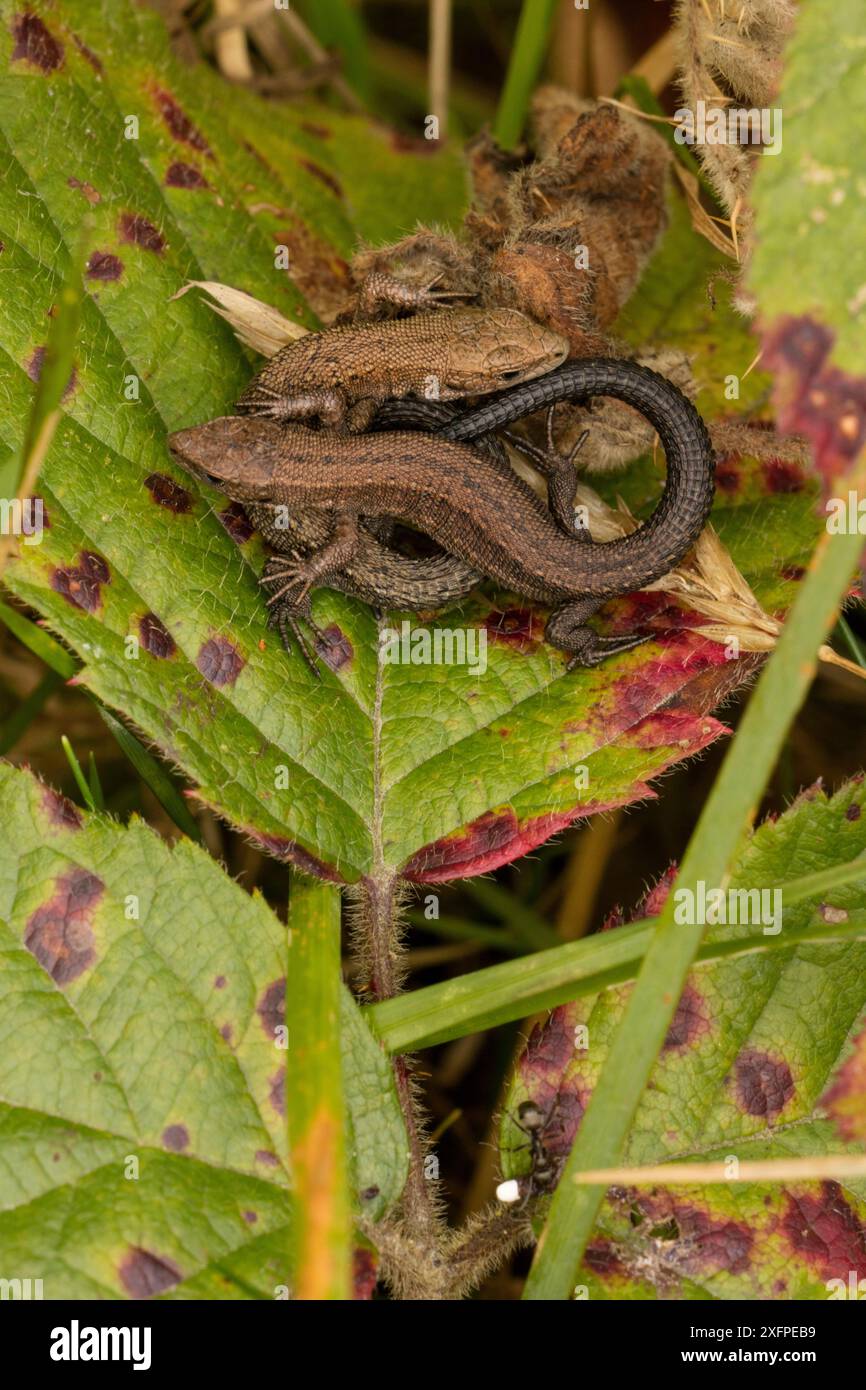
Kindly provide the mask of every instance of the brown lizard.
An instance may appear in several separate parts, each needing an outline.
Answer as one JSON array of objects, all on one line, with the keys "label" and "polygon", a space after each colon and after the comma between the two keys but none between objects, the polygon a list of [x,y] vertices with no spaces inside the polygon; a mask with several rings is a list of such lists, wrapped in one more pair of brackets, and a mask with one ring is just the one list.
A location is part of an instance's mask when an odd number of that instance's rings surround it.
[{"label": "brown lizard", "polygon": [[562,364],[568,353],[566,339],[515,310],[460,308],[419,314],[409,318],[358,325],[333,327],[289,343],[267,362],[245,390],[237,404],[237,411],[284,421],[317,418],[324,426],[365,430],[381,401],[409,396],[445,401],[499,390],[535,378]]},{"label": "brown lizard", "polygon": [[713,495],[713,457],[707,430],[691,403],[665,379],[642,367],[613,358],[574,363],[477,409],[472,429],[491,429],[554,400],[613,394],[638,408],[657,429],[668,459],[668,485],[651,519],[632,534],[603,545],[563,533],[528,485],[478,452],[440,437],[396,431],[361,438],[296,427],[287,429],[272,421],[229,416],[170,436],[169,445],[178,462],[237,501],[332,513],[330,542],[308,561],[282,565],[283,589],[273,598],[287,600],[286,621],[296,630],[296,618],[309,615],[309,590],[343,571],[357,553],[360,517],[399,517],[420,528],[448,552],[527,599],[555,606],[546,628],[547,640],[571,654],[569,665],[591,665],[644,639],[635,635],[604,639],[585,624],[607,597],[630,592],[663,576],[683,558],[706,521]]}]

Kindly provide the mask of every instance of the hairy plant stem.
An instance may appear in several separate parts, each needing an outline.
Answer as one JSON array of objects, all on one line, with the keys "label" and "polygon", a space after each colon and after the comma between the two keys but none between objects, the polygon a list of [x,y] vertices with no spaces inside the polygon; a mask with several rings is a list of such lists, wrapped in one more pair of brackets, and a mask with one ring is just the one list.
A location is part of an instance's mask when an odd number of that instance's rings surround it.
[{"label": "hairy plant stem", "polygon": [[[407,1134],[409,1153],[409,1170],[398,1213],[366,1231],[381,1252],[382,1273],[396,1297],[409,1300],[458,1299],[505,1259],[514,1247],[532,1236],[527,1220],[501,1207],[490,1208],[459,1231],[449,1231],[445,1223],[438,1180],[427,1174],[429,1138],[410,1059],[404,1054],[392,1058],[395,1086]],[[372,719],[373,747],[373,867],[349,897],[352,943],[365,993],[377,1003],[400,993],[406,975],[403,910],[409,894],[401,878],[386,864],[383,846],[383,795],[380,758],[384,672],[380,661]]]},{"label": "hairy plant stem", "polygon": [[[396,876],[377,865],[378,872],[365,881],[361,891],[360,909],[355,918],[355,944],[364,966],[370,995],[377,1001],[394,996],[401,988],[405,973],[401,923],[401,902],[403,897]],[[424,1118],[419,1103],[410,1060],[403,1055],[392,1059],[396,1090],[406,1128],[410,1154],[409,1173],[402,1200],[403,1220],[407,1236],[417,1245],[436,1247],[443,1232],[435,1181],[425,1176],[425,1162],[429,1149]]]}]

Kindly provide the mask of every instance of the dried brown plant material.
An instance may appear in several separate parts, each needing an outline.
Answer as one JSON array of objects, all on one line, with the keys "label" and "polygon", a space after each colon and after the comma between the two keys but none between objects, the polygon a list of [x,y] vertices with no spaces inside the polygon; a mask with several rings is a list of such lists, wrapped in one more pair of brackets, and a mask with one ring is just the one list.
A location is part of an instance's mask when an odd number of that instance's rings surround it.
[{"label": "dried brown plant material", "polygon": [[363,306],[365,279],[385,274],[418,290],[435,285],[437,293],[470,298],[482,306],[516,308],[567,336],[574,356],[587,356],[611,350],[607,331],[636,284],[666,225],[665,194],[671,156],[658,134],[628,112],[546,86],[534,98],[530,122],[530,149],[521,156],[500,151],[487,133],[475,138],[467,151],[475,198],[460,238],[425,227],[391,246],[360,251],[352,267]]},{"label": "dried brown plant material", "polygon": [[280,348],[304,335],[308,330],[284,316],[277,310],[243,291],[213,281],[190,281],[171,298],[180,298],[194,287],[204,291],[215,303],[205,300],[214,311],[229,322],[239,340],[255,351],[267,357],[273,356]]},{"label": "dried brown plant material", "polygon": [[[783,49],[797,11],[793,0],[678,0],[675,21],[678,44],[681,88],[685,105],[697,116],[699,101],[708,109],[738,108],[749,111],[771,107],[779,80]],[[757,160],[761,157],[759,144],[730,142],[715,144],[695,144],[695,152],[723,207],[731,217],[733,241],[747,241],[750,221],[746,197]]]}]

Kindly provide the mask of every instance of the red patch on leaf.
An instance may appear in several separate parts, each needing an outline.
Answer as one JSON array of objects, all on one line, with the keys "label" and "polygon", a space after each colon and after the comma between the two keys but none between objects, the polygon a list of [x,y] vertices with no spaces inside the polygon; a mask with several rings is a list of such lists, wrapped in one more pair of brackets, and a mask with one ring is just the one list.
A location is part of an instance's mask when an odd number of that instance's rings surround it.
[{"label": "red patch on leaf", "polygon": [[299,164],[321,182],[337,197],[341,199],[345,196],[339,182],[331,172],[325,170],[310,160],[301,159]]},{"label": "red patch on leaf", "polygon": [[166,240],[157,227],[143,215],[126,212],[121,214],[118,220],[118,233],[123,242],[136,245],[145,250],[161,255],[166,247]]},{"label": "red patch on leaf", "polygon": [[196,659],[196,665],[203,676],[212,684],[219,687],[234,684],[246,663],[237,648],[225,637],[215,637],[208,640],[201,648]]},{"label": "red patch on leaf", "polygon": [[802,469],[794,462],[778,458],[771,458],[764,462],[763,469],[769,492],[775,494],[795,494],[803,490],[806,484]]},{"label": "red patch on leaf", "polygon": [[290,863],[296,868],[312,877],[335,883],[342,883],[343,879],[335,870],[290,839],[270,834],[264,834],[252,828],[248,828],[246,832],[254,843],[264,852],[282,861]]},{"label": "red patch on leaf", "polygon": [[737,491],[741,482],[740,470],[732,458],[723,458],[717,464],[715,475],[716,487],[729,495]]},{"label": "red patch on leaf", "polygon": [[866,1227],[846,1200],[839,1183],[825,1181],[821,1186],[821,1196],[817,1197],[811,1193],[800,1195],[787,1194],[787,1209],[782,1219],[782,1228],[795,1252],[817,1271],[821,1279],[841,1278],[847,1281],[850,1272],[854,1270],[858,1279],[866,1276]]},{"label": "red patch on leaf", "polygon": [[173,1261],[139,1247],[130,1247],[129,1252],[120,1265],[118,1271],[121,1283],[129,1297],[137,1300],[149,1298],[166,1290],[179,1282],[183,1277],[182,1273]]},{"label": "red patch on leaf", "polygon": [[178,514],[184,514],[191,510],[193,503],[192,494],[168,476],[158,472],[154,472],[144,479],[144,486],[150,491],[154,501],[159,505]]},{"label": "red patch on leaf", "polygon": [[527,609],[498,610],[494,609],[481,621],[490,641],[513,647],[517,651],[525,652],[534,649],[543,640],[543,624],[531,610]]},{"label": "red patch on leaf", "polygon": [[124,270],[123,262],[116,255],[103,251],[96,250],[91,253],[87,263],[85,274],[87,279],[101,281],[116,281],[120,279]]},{"label": "red patch on leaf", "polygon": [[238,544],[242,544],[249,540],[254,533],[254,529],[242,507],[238,502],[232,502],[225,508],[217,513],[217,517],[232,540]]},{"label": "red patch on leaf", "polygon": [[678,1230],[678,1238],[672,1243],[668,1257],[671,1264],[684,1274],[693,1277],[726,1271],[732,1274],[743,1274],[749,1267],[755,1233],[746,1224],[714,1218],[706,1210],[686,1203],[681,1204],[664,1197],[655,1212],[656,1219],[675,1220]]},{"label": "red patch on leaf", "polygon": [[281,977],[266,988],[256,1005],[256,1011],[261,1021],[264,1032],[270,1041],[274,1042],[277,1036],[277,1029],[285,1024],[286,998],[286,977]]},{"label": "red patch on leaf", "polygon": [[663,1045],[663,1052],[684,1050],[696,1042],[698,1038],[709,1032],[710,1025],[705,1012],[705,1002],[702,996],[694,986],[687,984],[681,996]]},{"label": "red patch on leaf", "polygon": [[796,317],[786,316],[777,321],[765,336],[765,366],[776,378],[774,395],[779,425],[784,432],[805,435],[811,443],[816,468],[826,484],[830,485],[855,462],[866,440],[866,380],[848,375],[829,363],[834,337],[828,328],[807,316]]},{"label": "red patch on leaf", "polygon": [[[403,866],[402,876],[416,882],[437,882],[489,872],[532,850],[579,819],[654,797],[654,792],[645,783],[637,782],[621,797],[604,802],[583,801],[568,810],[520,821],[510,807],[489,811],[468,825],[416,851]],[[669,709],[636,721],[628,717],[628,694],[623,690],[622,709],[604,722],[609,741],[620,729],[619,713],[624,715],[622,729],[629,729],[629,738],[645,749],[672,748],[670,755],[660,759],[656,775],[660,775],[672,763],[701,750],[727,731],[724,726],[708,716],[700,718],[691,713]],[[582,726],[574,725],[572,731],[579,732]],[[657,689],[654,703],[659,703]]]},{"label": "red patch on leaf", "polygon": [[53,897],[30,916],[24,938],[24,945],[58,984],[63,985],[77,978],[92,965],[96,957],[92,927],[93,910],[104,893],[104,884],[100,878],[76,866],[57,880]]},{"label": "red patch on leaf", "polygon": [[41,799],[43,807],[51,824],[60,828],[75,830],[81,829],[83,824],[82,818],[78,809],[72,802],[50,787],[42,787],[41,792]]},{"label": "red patch on leaf", "polygon": [[164,1147],[174,1152],[181,1152],[189,1146],[189,1134],[187,1128],[181,1124],[174,1124],[169,1126],[163,1131],[162,1140]]},{"label": "red patch on leaf", "polygon": [[854,1040],[853,1051],[836,1073],[830,1086],[822,1097],[820,1103],[832,1119],[841,1138],[848,1142],[866,1142],[866,1029],[862,1029]]},{"label": "red patch on leaf", "polygon": [[261,1163],[266,1166],[271,1167],[279,1167],[279,1159],[273,1152],[261,1149],[256,1151],[255,1156],[256,1161]]},{"label": "red patch on leaf", "polygon": [[278,1070],[269,1080],[269,1100],[276,1113],[282,1117],[286,1112],[286,1066],[282,1065]]},{"label": "red patch on leaf", "polygon": [[635,921],[648,917],[653,917],[660,914],[666,902],[673,884],[677,877],[678,865],[673,862],[664,872],[639,902],[629,919]]},{"label": "red patch on leaf", "polygon": [[209,186],[207,181],[195,166],[178,161],[171,164],[166,172],[165,181],[166,186],[187,189],[207,189]]},{"label": "red patch on leaf", "polygon": [[625,1276],[627,1271],[620,1258],[616,1247],[612,1242],[605,1240],[595,1240],[586,1247],[584,1262],[591,1271],[601,1278],[616,1276]]},{"label": "red patch on leaf", "polygon": [[569,1023],[568,1006],[560,1006],[554,1010],[546,1020],[535,1025],[528,1040],[520,1061],[521,1073],[528,1089],[533,1090],[534,1081],[549,1082],[551,1076],[557,1081],[575,1055],[575,1034]]},{"label": "red patch on leaf", "polygon": [[163,89],[157,89],[154,93],[157,106],[161,115],[174,139],[199,151],[208,157],[213,158],[212,152],[205,138],[186,114],[172,94]]},{"label": "red patch on leaf", "polygon": [[111,578],[110,569],[104,558],[92,552],[84,551],[79,554],[79,565],[55,569],[51,576],[51,587],[74,606],[91,613],[98,612],[102,601],[102,585],[109,583]]},{"label": "red patch on leaf", "polygon": [[389,133],[390,137],[390,143],[393,149],[401,153],[413,153],[417,155],[433,155],[443,146],[440,139],[431,139],[421,136],[412,136],[396,129],[391,129]]},{"label": "red patch on leaf", "polygon": [[847,808],[845,814],[846,821],[855,822],[859,820],[861,816],[861,809],[860,805],[856,803],[852,803]]},{"label": "red patch on leaf", "polygon": [[62,64],[64,56],[64,47],[54,36],[39,17],[31,13],[24,13],[13,16],[11,28],[15,46],[11,56],[13,61],[25,61],[45,73],[56,71]]},{"label": "red patch on leaf", "polygon": [[354,649],[348,636],[335,624],[331,624],[324,631],[328,641],[317,638],[315,644],[315,651],[322,661],[333,671],[339,671],[354,658]]},{"label": "red patch on leaf", "polygon": [[72,37],[77,49],[94,71],[101,74],[104,70],[103,63],[90,47],[82,41],[77,35],[73,33]]},{"label": "red patch on leaf", "polygon": [[176,643],[161,620],[154,613],[146,613],[139,620],[140,645],[153,656],[158,659],[167,659],[174,655],[176,648]]},{"label": "red patch on leaf", "polygon": [[801,581],[806,573],[805,567],[795,564],[790,564],[782,567],[780,572],[781,577],[789,581],[796,582]]},{"label": "red patch on leaf", "polygon": [[780,1113],[794,1094],[795,1086],[789,1066],[783,1061],[757,1049],[746,1048],[737,1056],[734,1070],[737,1102],[742,1110],[753,1116],[762,1116],[772,1120]]},{"label": "red patch on leaf", "polygon": [[353,1254],[353,1299],[359,1301],[368,1300],[372,1298],[378,1279],[376,1258],[373,1251],[366,1247],[355,1247]]},{"label": "red patch on leaf", "polygon": [[[39,383],[44,366],[47,348],[43,345],[35,348],[25,366],[28,377],[35,383]],[[77,371],[74,366],[62,395],[62,401],[67,401],[74,391],[77,380]]]}]

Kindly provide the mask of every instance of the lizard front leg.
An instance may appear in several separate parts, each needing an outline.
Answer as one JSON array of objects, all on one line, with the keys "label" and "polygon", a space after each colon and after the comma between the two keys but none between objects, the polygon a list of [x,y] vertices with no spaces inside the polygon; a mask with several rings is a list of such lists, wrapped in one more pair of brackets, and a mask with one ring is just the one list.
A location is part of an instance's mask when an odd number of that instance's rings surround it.
[{"label": "lizard front leg", "polygon": [[239,399],[236,408],[238,414],[253,414],[286,423],[314,419],[319,420],[323,426],[339,430],[345,427],[348,404],[344,393],[337,388],[312,389],[299,392],[283,391],[276,385],[270,385],[266,379],[268,373],[266,368],[250,385]]},{"label": "lizard front leg", "polygon": [[443,279],[443,271],[425,284],[411,283],[386,272],[374,271],[367,275],[361,283],[358,293],[354,313],[355,320],[378,319],[384,310],[412,310],[417,312],[436,308],[444,301],[455,300],[466,300],[478,296],[460,291],[436,290],[436,286]]},{"label": "lizard front leg", "polygon": [[578,479],[575,469],[575,459],[589,435],[588,429],[582,432],[568,455],[561,454],[556,444],[554,434],[555,404],[548,408],[546,426],[547,449],[542,449],[522,436],[508,430],[502,431],[503,437],[518,451],[530,459],[547,482],[548,506],[561,531],[580,540],[592,541],[588,530],[576,520],[575,499]]}]

